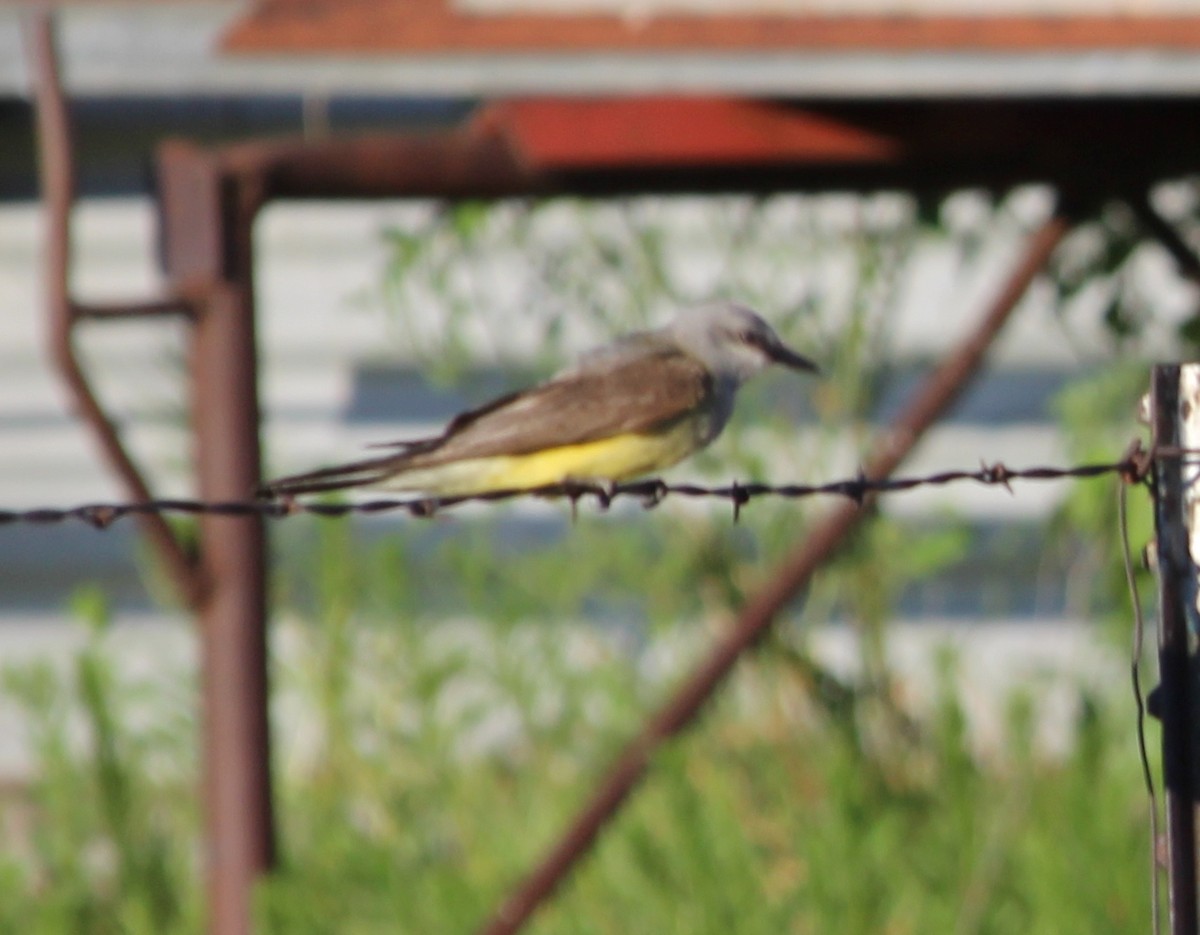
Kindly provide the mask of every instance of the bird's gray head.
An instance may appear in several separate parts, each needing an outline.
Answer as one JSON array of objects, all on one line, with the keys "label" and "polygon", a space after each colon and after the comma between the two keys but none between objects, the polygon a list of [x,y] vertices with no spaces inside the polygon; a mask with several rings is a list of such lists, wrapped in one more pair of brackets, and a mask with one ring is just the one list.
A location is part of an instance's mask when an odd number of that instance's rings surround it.
[{"label": "bird's gray head", "polygon": [[778,364],[797,370],[817,372],[818,368],[814,363],[786,346],[767,322],[749,308],[732,302],[725,302],[705,306],[679,316],[669,327],[672,337],[683,349],[701,360],[719,376],[739,384],[772,365]]}]

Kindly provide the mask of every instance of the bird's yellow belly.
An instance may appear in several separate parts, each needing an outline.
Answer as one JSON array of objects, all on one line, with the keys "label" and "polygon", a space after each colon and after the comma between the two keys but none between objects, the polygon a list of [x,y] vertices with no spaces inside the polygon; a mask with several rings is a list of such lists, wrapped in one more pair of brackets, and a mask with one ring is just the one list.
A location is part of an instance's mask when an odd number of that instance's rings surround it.
[{"label": "bird's yellow belly", "polygon": [[567,482],[620,482],[670,467],[694,451],[700,445],[694,428],[686,419],[656,434],[627,434],[585,443],[558,447],[528,454],[494,456],[467,460],[403,472],[382,485],[391,489],[418,490],[437,496],[464,496],[498,490],[526,490]]}]

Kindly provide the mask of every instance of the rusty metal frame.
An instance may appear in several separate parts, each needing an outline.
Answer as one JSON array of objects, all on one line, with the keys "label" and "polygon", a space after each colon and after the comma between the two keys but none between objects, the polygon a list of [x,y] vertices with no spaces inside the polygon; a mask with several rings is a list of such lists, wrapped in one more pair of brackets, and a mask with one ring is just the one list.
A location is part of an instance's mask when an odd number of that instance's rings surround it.
[{"label": "rusty metal frame", "polygon": [[[254,142],[209,149],[170,140],[158,150],[163,261],[172,289],[164,298],[123,306],[85,306],[69,295],[70,213],[73,193],[69,129],[48,20],[42,15],[32,30],[45,198],[49,216],[47,283],[52,355],[108,459],[135,499],[149,499],[147,487],[106,418],[73,351],[73,326],[82,320],[173,311],[187,314],[191,323],[190,370],[199,494],[208,501],[250,496],[260,479],[253,275],[253,228],[259,208],[274,198],[404,196],[456,198],[689,191],[775,191],[847,178],[826,162],[802,177],[795,163],[667,166],[556,165],[543,159],[499,109],[489,109],[462,128],[434,133],[318,142]],[[199,561],[190,558],[157,515],[142,527],[168,563],[186,601],[200,612],[209,931],[224,933],[249,932],[252,881],[274,863],[266,652],[266,546],[262,517],[204,516]],[[563,879],[644,775],[654,750],[692,721],[742,655],[765,633],[780,610],[864,517],[863,511],[849,504],[834,508],[746,606],[729,632],[628,746],[566,833],[482,929],[489,935],[517,932]],[[1061,212],[1034,233],[1009,279],[985,312],[975,332],[931,374],[922,390],[880,442],[863,471],[871,478],[890,474],[968,383],[1021,296],[1069,227]],[[894,180],[893,153],[882,152],[877,163],[858,168]]]},{"label": "rusty metal frame", "polygon": [[[313,195],[432,195],[452,198],[539,194],[582,187],[592,194],[637,189],[636,182],[620,174],[588,186],[586,179],[565,179],[531,167],[503,129],[485,118],[458,130],[405,138],[391,137],[319,144],[251,143],[209,152],[182,142],[168,142],[158,151],[165,267],[177,293],[193,296],[192,377],[199,493],[207,500],[245,497],[260,480],[253,301],[253,223],[260,206],[273,197]],[[225,933],[249,931],[251,881],[275,859],[267,718],[265,548],[261,517],[206,517],[202,522],[202,570],[208,585],[201,603],[205,765],[210,931]],[[740,657],[769,626],[778,610],[862,517],[855,507],[836,509],[743,613],[738,625],[633,742],[564,839],[488,924],[488,933],[515,932],[561,880],[643,775],[652,749],[687,725]],[[875,476],[888,474],[964,384],[1028,282],[1066,228],[1059,217],[1035,236],[1027,257],[986,318],[978,336],[936,372],[927,389],[884,443],[867,469]],[[769,177],[760,184],[776,189],[779,178]]]},{"label": "rusty metal frame", "polygon": [[[266,535],[262,516],[226,517],[207,515],[200,520],[203,568],[212,586],[200,610],[204,797],[207,837],[210,932],[243,933],[250,931],[252,882],[275,864],[275,835],[272,796],[268,690]],[[216,199],[201,219],[222,221],[220,242],[230,248],[215,256],[205,306],[192,331],[191,362],[195,459],[200,497],[208,501],[247,498],[261,481],[255,321],[253,312],[252,223],[259,206],[254,187],[215,184],[204,187]]]}]

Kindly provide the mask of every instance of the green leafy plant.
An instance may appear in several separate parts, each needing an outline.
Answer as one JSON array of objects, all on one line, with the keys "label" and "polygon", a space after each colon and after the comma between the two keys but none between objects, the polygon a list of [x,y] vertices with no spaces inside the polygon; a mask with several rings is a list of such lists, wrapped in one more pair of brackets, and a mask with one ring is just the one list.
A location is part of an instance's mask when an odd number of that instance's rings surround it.
[{"label": "green leafy plant", "polygon": [[[191,750],[190,736],[179,736],[181,721],[165,717],[163,687],[120,683],[106,641],[110,621],[106,600],[98,590],[84,590],[72,602],[87,631],[70,673],[60,673],[47,664],[3,670],[3,694],[21,704],[39,767],[29,791],[26,838],[0,859],[12,888],[4,902],[17,931],[162,932],[193,925],[198,918],[199,894],[189,885],[196,872],[191,843],[196,832],[191,772],[163,768]],[[134,709],[150,700],[157,706],[158,718],[148,726],[137,727]]]}]

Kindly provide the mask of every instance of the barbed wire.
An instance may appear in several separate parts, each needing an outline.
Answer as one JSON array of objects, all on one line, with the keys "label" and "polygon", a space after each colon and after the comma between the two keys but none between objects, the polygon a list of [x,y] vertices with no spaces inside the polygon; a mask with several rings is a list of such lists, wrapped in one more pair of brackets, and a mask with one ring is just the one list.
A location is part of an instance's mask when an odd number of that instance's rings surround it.
[{"label": "barbed wire", "polygon": [[732,504],[736,521],[742,507],[756,499],[770,497],[793,500],[816,496],[839,496],[861,503],[869,496],[968,482],[1011,489],[1014,481],[1049,481],[1119,475],[1128,483],[1144,482],[1155,457],[1179,456],[1190,452],[1157,448],[1147,451],[1135,440],[1119,460],[1062,467],[1042,466],[1013,469],[998,461],[972,470],[949,470],[925,475],[873,478],[860,471],[856,477],[815,484],[733,483],[715,486],[668,482],[652,479],[609,485],[565,483],[525,490],[503,490],[465,496],[377,499],[353,502],[301,501],[290,498],[223,501],[173,498],[123,503],[93,503],[74,506],[24,509],[0,509],[0,526],[16,524],[53,524],[75,519],[102,530],[124,517],[155,513],[192,515],[253,516],[276,519],[302,514],[324,517],[401,512],[427,519],[445,508],[468,502],[495,502],[526,497],[568,499],[574,511],[579,502],[592,497],[603,510],[622,497],[636,499],[648,510],[669,497],[724,499]]}]

